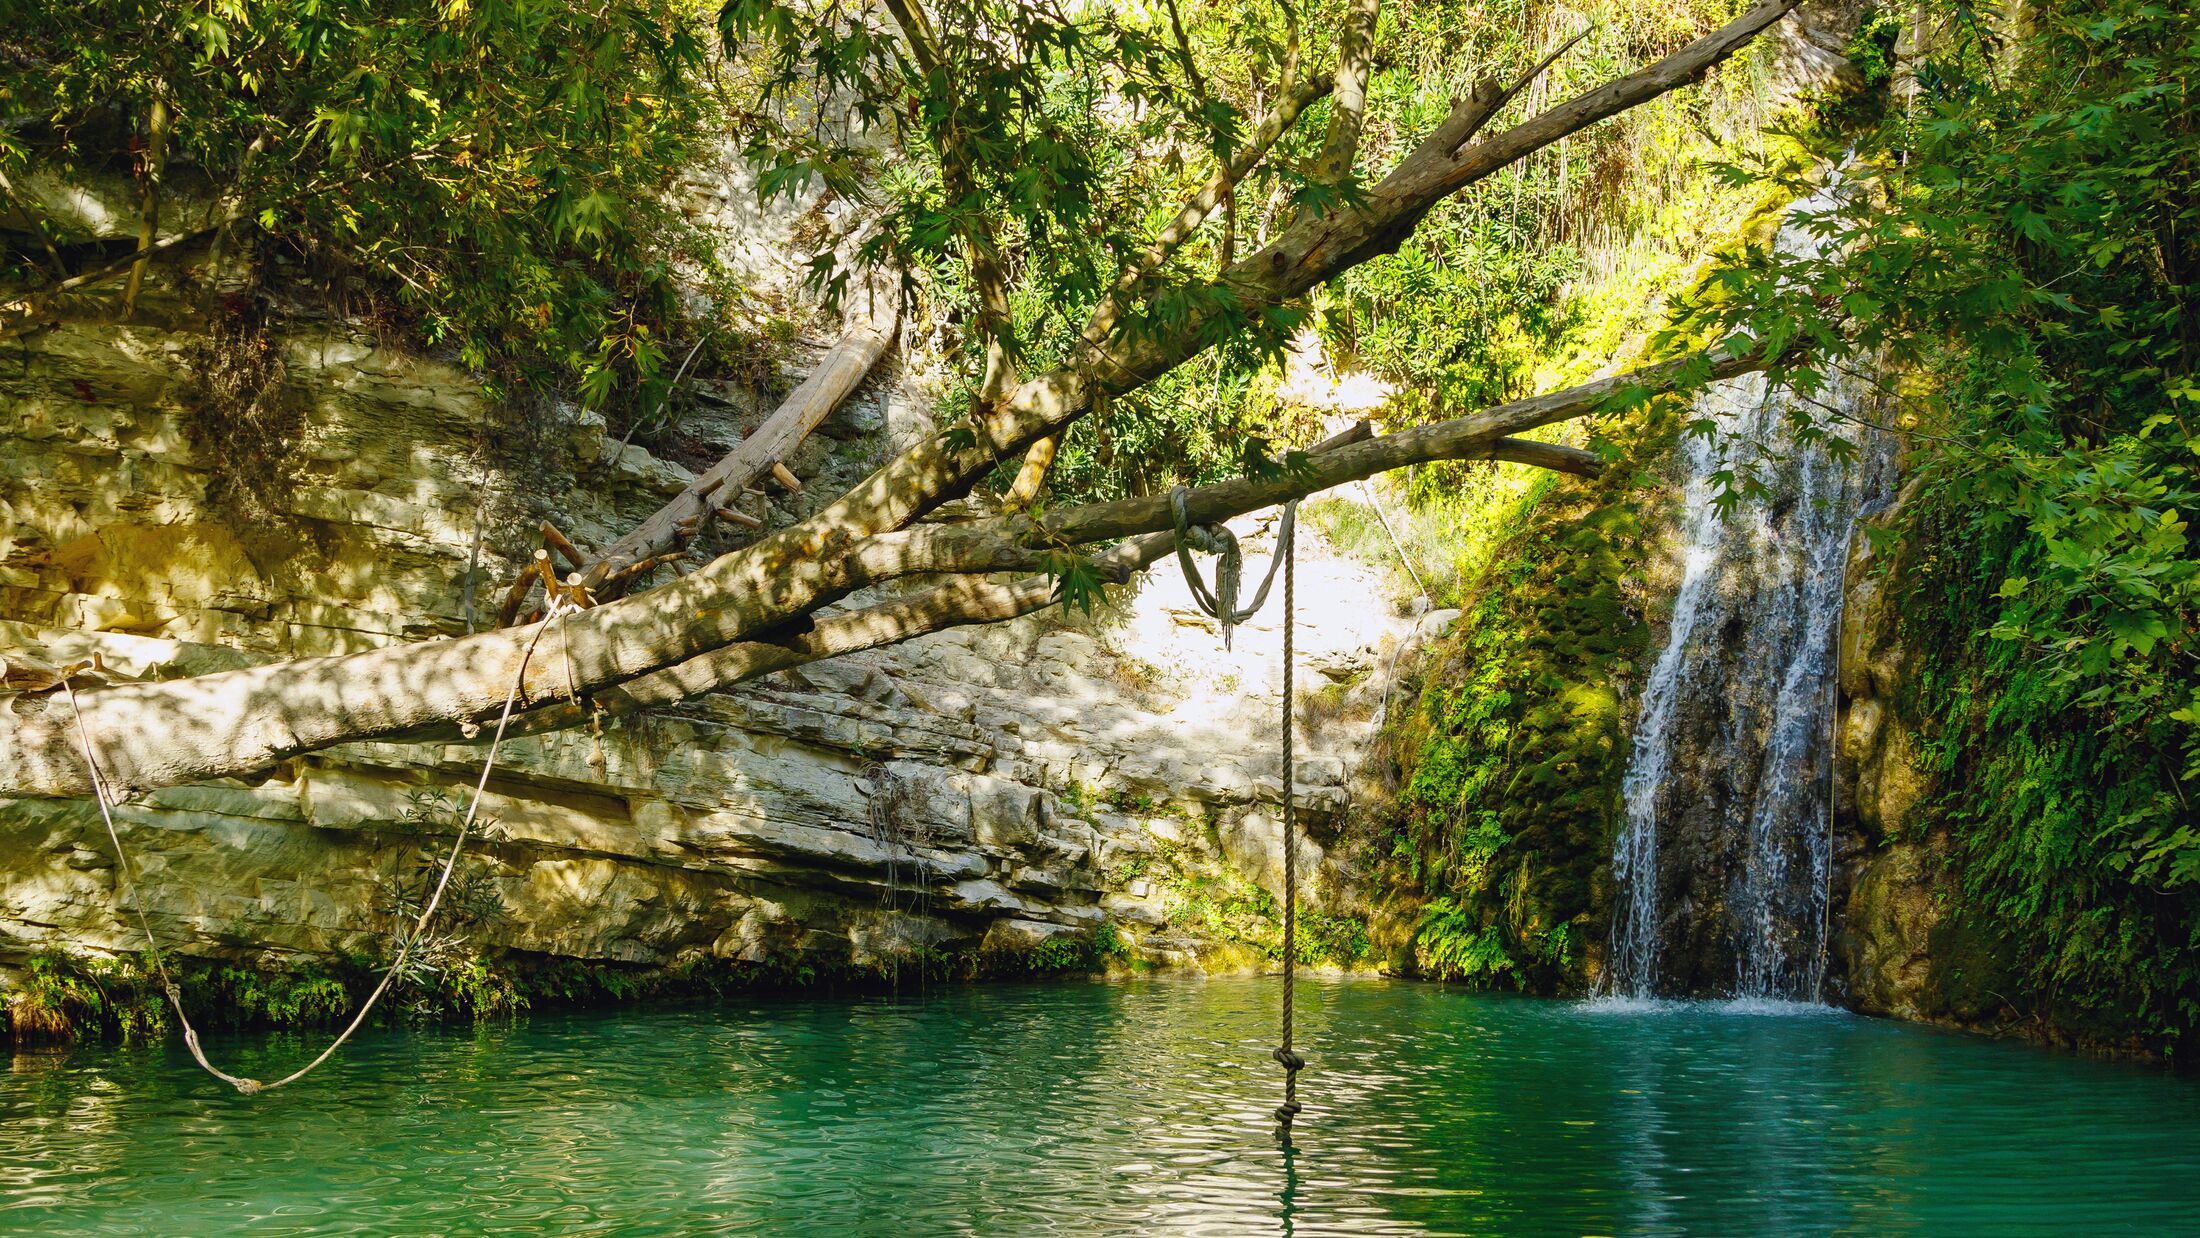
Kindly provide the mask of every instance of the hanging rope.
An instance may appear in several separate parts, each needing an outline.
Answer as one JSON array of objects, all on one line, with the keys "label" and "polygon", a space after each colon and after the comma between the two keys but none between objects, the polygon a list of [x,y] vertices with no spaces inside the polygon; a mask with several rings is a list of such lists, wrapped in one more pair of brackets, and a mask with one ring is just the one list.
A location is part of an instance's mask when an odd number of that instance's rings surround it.
[{"label": "hanging rope", "polygon": [[[1241,609],[1237,605],[1242,573],[1242,553],[1236,538],[1224,525],[1191,525],[1188,511],[1189,487],[1178,485],[1170,494],[1175,530],[1175,547],[1181,570],[1197,605],[1220,624],[1225,649],[1230,649],[1233,628],[1253,616],[1264,605],[1279,565],[1288,557],[1293,538],[1297,500],[1284,504],[1276,553],[1252,602]],[[1211,591],[1189,557],[1192,549],[1218,556],[1214,585]]]},{"label": "hanging rope", "polygon": [[1275,1110],[1278,1140],[1289,1147],[1293,1121],[1302,1108],[1296,1098],[1296,1081],[1306,1062],[1294,1051],[1294,991],[1296,948],[1295,940],[1297,879],[1295,814],[1294,693],[1295,547],[1289,532],[1293,503],[1286,508],[1285,531],[1277,552],[1284,562],[1284,602],[1281,724],[1282,736],[1282,837],[1284,853],[1284,910],[1281,1043],[1271,1056],[1285,1068],[1285,1101]]},{"label": "hanging rope", "polygon": [[[1176,552],[1186,583],[1200,608],[1219,622],[1227,650],[1233,627],[1252,617],[1263,606],[1280,565],[1284,580],[1281,746],[1281,808],[1284,869],[1281,1042],[1271,1055],[1286,1071],[1284,1101],[1275,1111],[1277,1139],[1289,1150],[1293,1119],[1303,1110],[1296,1098],[1296,1079],[1306,1062],[1294,1049],[1294,998],[1296,947],[1297,854],[1295,820],[1294,688],[1295,636],[1295,500],[1286,503],[1281,516],[1277,546],[1263,582],[1248,607],[1236,606],[1243,558],[1236,537],[1220,525],[1195,526],[1188,519],[1188,488],[1179,485],[1171,493]],[[1190,558],[1192,548],[1218,556],[1215,582],[1211,591]]]},{"label": "hanging rope", "polygon": [[[525,677],[526,669],[541,638],[562,613],[579,605],[567,598],[553,597],[546,617],[527,644],[505,702],[470,803],[432,893],[389,968],[349,1024],[317,1057],[285,1077],[269,1082],[227,1073],[210,1062],[184,1010],[180,986],[170,973],[140,897],[130,899],[146,941],[155,972],[182,1030],[187,1048],[201,1068],[246,1096],[274,1090],[298,1081],[326,1062],[358,1029],[397,976],[440,905],[477,814]],[[139,885],[111,814],[110,798],[85,719],[68,675],[61,682],[69,701],[99,809],[118,862],[118,897],[129,897]]]}]

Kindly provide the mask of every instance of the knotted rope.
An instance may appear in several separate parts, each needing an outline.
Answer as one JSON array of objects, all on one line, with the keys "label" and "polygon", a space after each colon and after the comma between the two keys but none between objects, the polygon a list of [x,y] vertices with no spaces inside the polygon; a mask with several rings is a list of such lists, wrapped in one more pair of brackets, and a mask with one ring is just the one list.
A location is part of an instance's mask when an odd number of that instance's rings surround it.
[{"label": "knotted rope", "polygon": [[[187,1048],[200,1067],[246,1096],[274,1090],[300,1080],[327,1061],[356,1032],[399,973],[439,906],[473,825],[536,646],[561,613],[579,606],[565,598],[553,598],[545,618],[528,642],[504,704],[472,798],[431,895],[388,969],[352,1020],[319,1055],[286,1077],[270,1082],[227,1073],[210,1062],[184,1010],[180,985],[168,970],[141,898],[131,898],[134,913],[146,938],[154,970],[182,1030]],[[126,848],[113,821],[106,781],[96,758],[94,746],[72,683],[67,676],[62,679],[90,774],[95,799],[118,862],[118,897],[125,897],[138,886]]]},{"label": "knotted rope", "polygon": [[[1201,610],[1218,621],[1226,650],[1231,647],[1232,629],[1258,612],[1265,602],[1280,563],[1289,556],[1293,541],[1297,500],[1284,504],[1276,552],[1261,584],[1250,604],[1240,609],[1237,605],[1242,573],[1242,553],[1235,535],[1221,524],[1193,525],[1188,517],[1189,488],[1180,484],[1170,493],[1175,532],[1175,549],[1186,583]],[[1189,557],[1193,549],[1218,556],[1214,585],[1211,591]]]},{"label": "knotted rope", "polygon": [[[1284,863],[1281,1042],[1271,1055],[1286,1071],[1284,1101],[1275,1111],[1277,1139],[1289,1150],[1293,1120],[1303,1110],[1296,1098],[1296,1078],[1306,1063],[1294,1050],[1294,1007],[1297,870],[1296,856],[1294,735],[1295,533],[1296,499],[1284,504],[1276,549],[1265,578],[1248,607],[1236,606],[1242,567],[1242,552],[1234,535],[1220,525],[1196,526],[1189,521],[1187,487],[1177,486],[1171,495],[1176,553],[1187,585],[1202,610],[1220,623],[1226,649],[1230,647],[1232,628],[1260,611],[1280,565],[1284,587],[1281,743],[1281,808]],[[1210,590],[1192,562],[1191,549],[1217,555],[1215,586]]]}]

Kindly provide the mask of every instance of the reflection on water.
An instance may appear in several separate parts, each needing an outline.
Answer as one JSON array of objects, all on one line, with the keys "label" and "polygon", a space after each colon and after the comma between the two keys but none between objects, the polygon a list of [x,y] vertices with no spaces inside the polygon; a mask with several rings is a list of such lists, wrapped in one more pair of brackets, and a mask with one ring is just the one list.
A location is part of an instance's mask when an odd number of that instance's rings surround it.
[{"label": "reflection on water", "polygon": [[[481,1032],[377,1034],[305,1086],[250,1100],[222,1090],[174,1050],[19,1056],[0,1084],[0,1232],[51,1234],[676,1234],[744,1232],[1141,1234],[2200,1233],[2200,1084],[2151,1072],[1776,1003],[1540,1002],[1401,983],[1303,984],[1299,1024],[1312,1061],[1290,1156],[1273,1145],[1275,983],[1229,980],[965,988],[889,997],[748,1000],[643,1014],[554,1016]],[[244,1072],[265,1074],[306,1047],[277,1037],[221,1046]]]}]

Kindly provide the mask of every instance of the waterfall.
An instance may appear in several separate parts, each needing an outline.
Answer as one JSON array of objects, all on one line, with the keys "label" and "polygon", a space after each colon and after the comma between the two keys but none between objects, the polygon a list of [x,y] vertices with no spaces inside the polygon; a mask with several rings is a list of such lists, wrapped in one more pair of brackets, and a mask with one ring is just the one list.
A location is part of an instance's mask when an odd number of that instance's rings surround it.
[{"label": "waterfall", "polygon": [[[1831,871],[1831,732],[1837,641],[1848,554],[1858,523],[1891,482],[1892,448],[1886,435],[1853,423],[1828,425],[1828,409],[1865,417],[1873,397],[1867,383],[1839,376],[1799,409],[1794,394],[1751,375],[1713,385],[1698,399],[1697,414],[1717,425],[1716,436],[1687,435],[1676,455],[1682,471],[1679,576],[1667,638],[1644,683],[1621,793],[1623,814],[1612,862],[1618,897],[1607,959],[1607,989],[1630,998],[1701,992],[1815,1002],[1822,995]],[[1767,495],[1746,498],[1724,515],[1713,504],[1719,473],[1759,449]],[[1846,459],[1796,437],[1797,412],[1842,435],[1859,450]],[[1792,223],[1777,238],[1782,248],[1818,245],[1807,230]],[[1796,207],[1812,212],[1830,206],[1839,181]]]}]

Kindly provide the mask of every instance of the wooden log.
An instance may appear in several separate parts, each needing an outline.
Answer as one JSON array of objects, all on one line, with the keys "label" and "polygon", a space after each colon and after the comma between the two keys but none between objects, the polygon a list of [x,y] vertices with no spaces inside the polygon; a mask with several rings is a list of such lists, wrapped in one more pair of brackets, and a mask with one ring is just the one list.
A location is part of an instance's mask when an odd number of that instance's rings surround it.
[{"label": "wooden log", "polygon": [[750,515],[730,506],[717,508],[717,515],[723,519],[751,530],[763,529],[766,522],[762,519]]},{"label": "wooden log", "polygon": [[544,590],[544,602],[546,606],[560,595],[561,586],[547,551],[537,551],[532,567],[540,580]]},{"label": "wooden log", "polygon": [[[846,330],[805,381],[795,389],[770,417],[697,479],[695,483],[604,550],[602,556],[584,569],[583,584],[597,592],[613,578],[631,579],[628,569],[675,548],[695,534],[702,519],[713,512],[712,496],[719,493],[741,494],[781,463],[858,386],[885,351],[897,325],[898,305],[891,292],[881,291],[867,298],[858,293],[858,310]],[[783,482],[798,490],[801,484],[789,472]]]},{"label": "wooden log", "polygon": [[587,560],[572,542],[568,539],[548,521],[544,519],[539,526],[547,548],[554,550],[576,569],[584,569],[587,565]]},{"label": "wooden log", "polygon": [[804,487],[801,482],[782,462],[774,461],[770,466],[770,474],[773,479],[791,493],[800,493]]},{"label": "wooden log", "polygon": [[546,549],[537,549],[533,558],[521,571],[508,590],[498,610],[498,626],[510,626],[517,617],[533,585],[539,578],[538,566],[546,565],[549,555]]}]

